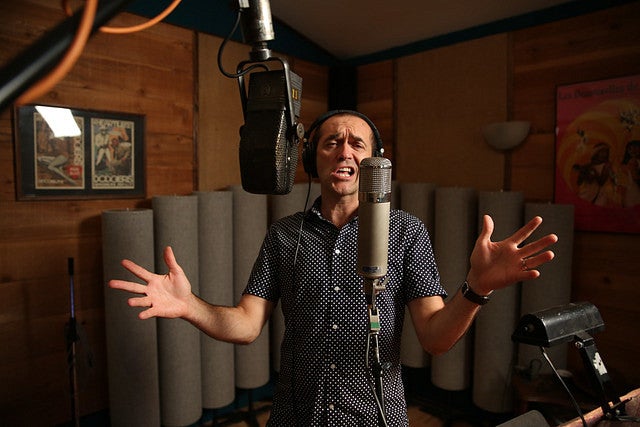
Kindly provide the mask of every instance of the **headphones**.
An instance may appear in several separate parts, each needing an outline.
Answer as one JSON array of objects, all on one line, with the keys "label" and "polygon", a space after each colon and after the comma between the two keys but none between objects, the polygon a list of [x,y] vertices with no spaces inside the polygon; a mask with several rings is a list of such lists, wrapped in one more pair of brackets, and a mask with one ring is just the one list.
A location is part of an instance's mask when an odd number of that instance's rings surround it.
[{"label": "headphones", "polygon": [[316,119],[305,133],[303,141],[303,148],[301,156],[304,169],[307,174],[314,178],[318,177],[316,162],[316,152],[317,148],[316,144],[317,140],[314,142],[312,135],[316,129],[320,127],[327,119],[337,115],[348,115],[358,117],[367,123],[371,129],[375,140],[375,147],[372,154],[376,157],[382,157],[384,152],[382,139],[377,128],[371,120],[363,114],[356,111],[340,109],[330,111],[322,115]]}]

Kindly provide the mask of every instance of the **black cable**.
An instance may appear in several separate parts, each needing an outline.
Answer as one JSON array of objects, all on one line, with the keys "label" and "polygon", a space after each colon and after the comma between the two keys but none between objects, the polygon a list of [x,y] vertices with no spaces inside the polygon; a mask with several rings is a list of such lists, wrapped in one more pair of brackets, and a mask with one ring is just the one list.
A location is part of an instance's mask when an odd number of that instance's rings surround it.
[{"label": "black cable", "polygon": [[[380,399],[377,393],[375,381],[372,374],[371,378],[367,376],[368,383],[371,389],[375,402],[377,409],[378,409],[379,421],[381,423],[381,427],[388,427],[388,423],[385,414],[383,404]],[[371,334],[368,334],[367,340],[365,348],[365,367],[370,368],[369,362],[370,342],[371,338]]]},{"label": "black cable", "polygon": [[[293,300],[291,311],[291,315],[295,319],[297,309],[298,297],[298,289],[296,281],[297,262],[298,252],[300,247],[305,217],[310,196],[312,180],[310,174],[308,174],[308,182],[307,193],[301,219],[294,257],[293,268],[293,281],[292,286],[294,287]],[[295,351],[291,351],[291,369],[292,371],[290,380],[291,382],[291,391],[292,393],[291,400],[293,407],[293,413],[297,415],[295,390],[296,372]],[[294,341],[293,346],[295,350],[295,339],[296,337],[294,328],[295,320],[293,320],[284,328],[288,328]]]},{"label": "black cable", "polygon": [[578,413],[584,427],[587,427],[587,423],[581,410],[576,400],[563,379],[553,364],[542,345],[540,348],[543,355],[546,360],[549,364],[552,370],[561,383],[568,394],[571,400],[574,407]]},{"label": "black cable", "polygon": [[298,238],[296,246],[296,249],[294,257],[294,271],[297,264],[297,260],[301,239],[303,229],[304,221],[304,217],[306,214],[310,196],[312,180],[310,174],[308,174],[308,184],[307,193],[304,206],[302,213],[302,217],[298,234]]},{"label": "black cable", "polygon": [[222,64],[222,56],[224,48],[232,36],[236,31],[241,19],[242,12],[242,8],[239,8],[236,20],[234,25],[231,31],[225,38],[222,42],[220,46],[218,51],[217,58],[218,67],[221,73],[225,76],[229,78],[236,78],[241,77],[253,70],[259,68],[263,69],[268,70],[267,66],[263,64],[254,64],[242,71],[237,73],[230,73],[225,70]]},{"label": "black cable", "polygon": [[[6,108],[33,84],[47,74],[60,60],[73,42],[77,28],[83,13],[76,13],[45,33],[25,50],[19,54],[8,64],[0,67],[0,112]],[[95,16],[91,33],[93,34],[123,9],[132,0],[113,0],[111,1],[100,1]]]}]

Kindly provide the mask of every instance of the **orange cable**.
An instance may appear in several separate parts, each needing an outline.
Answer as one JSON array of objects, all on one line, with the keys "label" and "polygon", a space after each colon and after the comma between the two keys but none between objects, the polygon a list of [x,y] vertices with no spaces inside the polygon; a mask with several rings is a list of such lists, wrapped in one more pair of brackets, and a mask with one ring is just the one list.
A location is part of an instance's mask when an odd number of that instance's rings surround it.
[{"label": "orange cable", "polygon": [[[44,77],[21,95],[15,102],[16,106],[24,105],[45,94],[62,79],[71,69],[81,54],[91,33],[92,28],[98,4],[98,0],[86,0],[85,8],[78,29],[70,47],[60,62],[48,75]],[[116,34],[125,34],[143,30],[152,26],[159,22],[172,12],[180,3],[183,0],[173,0],[173,2],[162,12],[154,18],[142,24],[129,27],[108,27],[104,26],[100,28],[101,32]],[[68,0],[61,0],[62,7],[66,15],[72,15],[72,10]]]},{"label": "orange cable", "polygon": [[[104,26],[99,29],[102,33],[117,34],[125,34],[140,31],[148,28],[156,24],[161,21],[167,16],[180,4],[182,0],[174,0],[168,7],[155,17],[141,24],[128,27],[112,27]],[[65,13],[69,17],[72,13],[69,4],[69,0],[62,0],[62,6]]]},{"label": "orange cable", "polygon": [[21,105],[26,104],[45,94],[63,78],[71,69],[81,54],[91,33],[92,28],[98,4],[98,0],[87,0],[78,29],[70,47],[65,54],[63,58],[53,70],[21,95],[16,101],[16,105]]},{"label": "orange cable", "polygon": [[167,16],[179,5],[182,0],[174,0],[165,10],[155,17],[151,19],[144,23],[137,25],[129,27],[112,27],[104,26],[100,28],[101,32],[113,34],[122,34],[131,33],[143,30],[150,27],[163,20]]},{"label": "orange cable", "polygon": [[69,0],[61,0],[63,11],[64,9],[65,15],[69,16],[73,15],[73,11],[70,5]]}]

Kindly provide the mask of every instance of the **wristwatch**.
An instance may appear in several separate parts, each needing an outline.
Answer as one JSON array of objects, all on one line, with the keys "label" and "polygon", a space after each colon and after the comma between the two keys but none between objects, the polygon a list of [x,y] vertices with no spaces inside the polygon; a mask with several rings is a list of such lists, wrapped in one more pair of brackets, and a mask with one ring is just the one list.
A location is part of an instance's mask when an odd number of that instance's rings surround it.
[{"label": "wristwatch", "polygon": [[489,296],[480,295],[473,291],[466,280],[461,287],[461,291],[463,296],[470,301],[476,304],[480,305],[484,305],[489,302],[490,298]]}]

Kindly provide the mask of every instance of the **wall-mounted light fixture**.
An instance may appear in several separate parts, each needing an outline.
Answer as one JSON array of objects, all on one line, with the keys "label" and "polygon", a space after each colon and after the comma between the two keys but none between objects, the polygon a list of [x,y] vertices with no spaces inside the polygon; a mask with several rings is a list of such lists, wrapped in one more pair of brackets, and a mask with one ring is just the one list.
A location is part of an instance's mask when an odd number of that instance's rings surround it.
[{"label": "wall-mounted light fixture", "polygon": [[503,121],[486,125],[483,129],[483,135],[487,143],[495,149],[502,151],[513,149],[524,141],[528,135],[530,130],[530,122],[526,121]]},{"label": "wall-mounted light fixture", "polygon": [[504,157],[504,165],[503,190],[507,191],[511,189],[511,150],[523,142],[529,134],[531,124],[527,121],[505,121],[488,124],[482,130],[483,136],[487,143],[493,148],[503,153]]},{"label": "wall-mounted light fixture", "polygon": [[619,396],[615,391],[603,361],[596,347],[594,339],[590,334],[604,330],[604,323],[597,308],[588,301],[549,308],[535,313],[523,315],[512,335],[512,340],[519,343],[539,346],[545,358],[571,398],[573,403],[585,426],[586,422],[579,407],[564,381],[557,371],[544,349],[564,343],[573,342],[580,352],[586,369],[590,376],[600,398],[601,407],[606,418],[622,420],[627,418],[625,411],[625,402],[620,400]]}]

